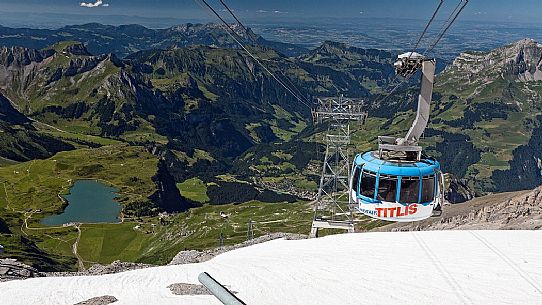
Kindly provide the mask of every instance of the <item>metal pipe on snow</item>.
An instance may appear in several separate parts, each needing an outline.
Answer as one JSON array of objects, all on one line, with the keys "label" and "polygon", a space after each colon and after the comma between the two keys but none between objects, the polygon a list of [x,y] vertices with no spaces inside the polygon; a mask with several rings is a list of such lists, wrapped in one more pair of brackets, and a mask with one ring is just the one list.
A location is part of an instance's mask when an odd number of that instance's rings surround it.
[{"label": "metal pipe on snow", "polygon": [[199,282],[203,285],[220,301],[225,305],[247,305],[238,298],[231,292],[206,272],[202,272],[198,277]]}]

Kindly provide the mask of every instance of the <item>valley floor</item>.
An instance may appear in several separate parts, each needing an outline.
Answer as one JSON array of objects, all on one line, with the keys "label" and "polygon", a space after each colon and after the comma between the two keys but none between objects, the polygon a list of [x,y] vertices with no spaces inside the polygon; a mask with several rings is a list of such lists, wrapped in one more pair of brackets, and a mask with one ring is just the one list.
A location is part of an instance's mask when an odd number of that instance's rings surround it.
[{"label": "valley floor", "polygon": [[38,278],[0,283],[0,299],[2,304],[72,304],[100,296],[109,295],[119,299],[115,304],[220,304],[214,297],[207,295],[174,295],[167,286],[175,283],[198,284],[197,275],[205,270],[237,294],[246,304],[467,304],[540,304],[542,297],[542,231],[427,231],[423,232],[385,232],[332,235],[317,239],[297,240],[276,240],[224,253],[205,263],[156,267],[109,275],[53,278]]}]

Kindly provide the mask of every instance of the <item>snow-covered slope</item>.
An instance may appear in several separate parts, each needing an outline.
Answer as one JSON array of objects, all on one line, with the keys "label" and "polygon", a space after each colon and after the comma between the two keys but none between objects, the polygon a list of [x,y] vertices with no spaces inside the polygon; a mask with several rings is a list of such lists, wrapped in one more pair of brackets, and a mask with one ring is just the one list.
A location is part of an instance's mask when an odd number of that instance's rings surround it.
[{"label": "snow-covered slope", "polygon": [[158,267],[93,277],[40,278],[0,283],[0,304],[72,304],[98,296],[111,295],[119,299],[115,304],[157,304],[221,304],[211,296],[174,296],[166,286],[175,283],[196,283],[199,272],[206,271],[234,291],[238,292],[237,296],[249,304],[287,305],[294,304],[465,304],[542,304],[542,231],[430,231],[423,232],[366,233],[337,235],[307,240],[276,240],[224,253],[206,263]]}]

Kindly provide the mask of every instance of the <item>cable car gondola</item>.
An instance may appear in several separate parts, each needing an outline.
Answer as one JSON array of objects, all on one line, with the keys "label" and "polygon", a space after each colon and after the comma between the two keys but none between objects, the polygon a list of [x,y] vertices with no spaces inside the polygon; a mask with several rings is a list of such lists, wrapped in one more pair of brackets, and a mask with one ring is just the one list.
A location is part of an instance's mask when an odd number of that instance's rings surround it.
[{"label": "cable car gondola", "polygon": [[384,136],[379,137],[379,147],[377,151],[371,151],[359,154],[355,157],[350,182],[350,193],[360,212],[371,217],[384,220],[400,222],[418,221],[428,218],[439,211],[443,201],[443,178],[439,162],[434,159],[423,154],[418,141],[427,125],[429,116],[435,69],[435,59],[426,59],[423,55],[413,52],[409,52],[398,56],[394,65],[397,74],[409,77],[421,69],[422,73],[421,93],[419,94],[417,115],[405,138],[399,138]]}]

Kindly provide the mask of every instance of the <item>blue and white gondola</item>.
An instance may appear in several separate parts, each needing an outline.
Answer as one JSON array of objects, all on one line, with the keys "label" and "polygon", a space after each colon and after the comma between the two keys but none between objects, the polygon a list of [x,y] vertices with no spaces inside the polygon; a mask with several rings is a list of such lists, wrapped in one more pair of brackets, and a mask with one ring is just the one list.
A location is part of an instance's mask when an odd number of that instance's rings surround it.
[{"label": "blue and white gondola", "polygon": [[405,137],[399,138],[387,136],[379,136],[379,150],[358,154],[355,158],[351,175],[349,188],[352,201],[357,204],[357,208],[361,213],[377,219],[400,222],[419,221],[434,215],[434,211],[439,211],[443,203],[443,179],[439,162],[432,158],[424,156],[418,142],[428,124],[430,112],[434,78],[436,64],[434,59],[428,59],[419,53],[410,52],[399,55],[394,65],[396,73],[408,78],[420,70],[422,79],[416,117]]},{"label": "blue and white gondola", "polygon": [[353,201],[360,212],[374,218],[384,220],[399,222],[406,222],[423,220],[433,215],[435,209],[442,205],[442,196],[441,183],[442,175],[439,162],[431,158],[425,158],[420,161],[408,162],[402,162],[378,159],[378,151],[359,154],[354,159],[350,189]]}]

